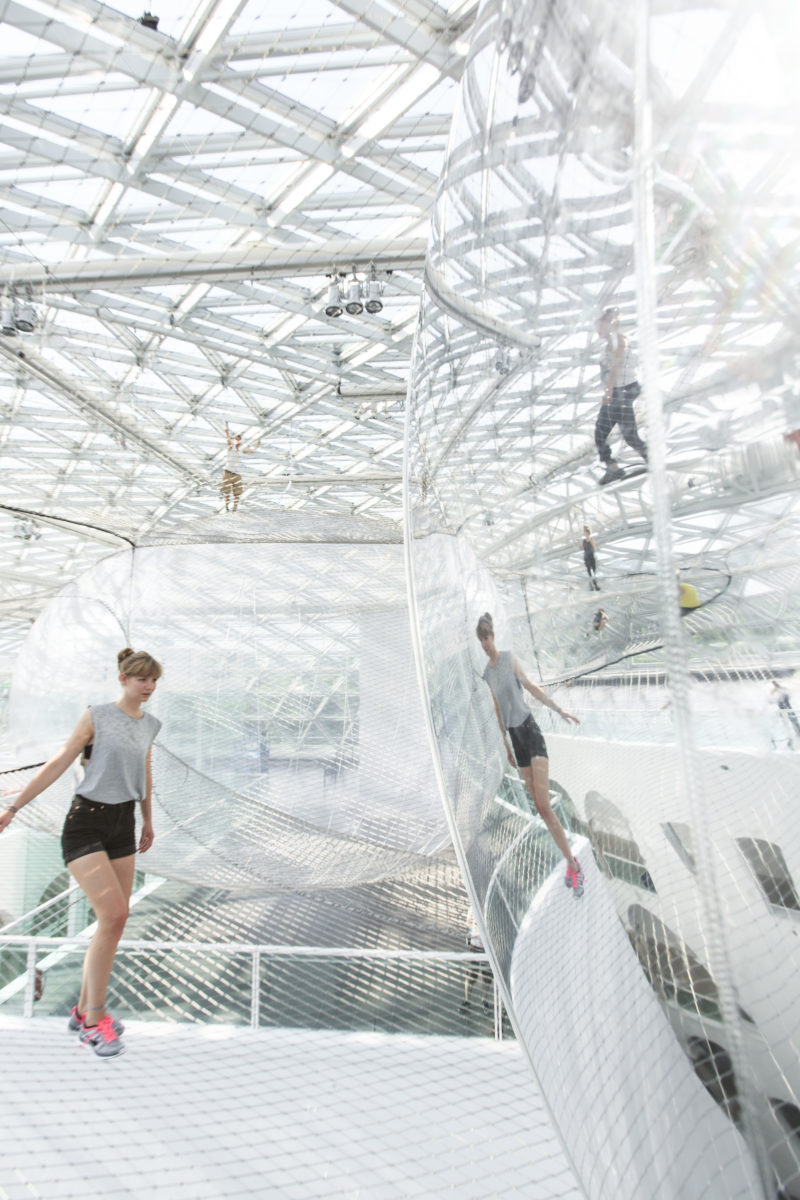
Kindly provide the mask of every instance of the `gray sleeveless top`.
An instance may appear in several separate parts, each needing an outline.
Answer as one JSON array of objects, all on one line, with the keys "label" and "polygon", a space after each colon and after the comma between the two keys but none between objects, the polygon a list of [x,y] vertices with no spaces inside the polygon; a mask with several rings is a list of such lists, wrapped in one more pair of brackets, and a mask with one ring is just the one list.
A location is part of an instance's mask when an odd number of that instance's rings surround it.
[{"label": "gray sleeveless top", "polygon": [[482,677],[488,684],[499,706],[501,718],[506,729],[520,727],[530,714],[530,710],[523,697],[522,688],[513,668],[513,655],[508,651],[499,651],[496,666],[487,665]]},{"label": "gray sleeveless top", "polygon": [[161,722],[149,713],[138,719],[127,715],[113,703],[91,706],[94,735],[90,758],[86,764],[84,778],[79,790],[80,795],[103,804],[117,804],[132,800],[141,801],[146,795],[146,755],[161,726]]}]

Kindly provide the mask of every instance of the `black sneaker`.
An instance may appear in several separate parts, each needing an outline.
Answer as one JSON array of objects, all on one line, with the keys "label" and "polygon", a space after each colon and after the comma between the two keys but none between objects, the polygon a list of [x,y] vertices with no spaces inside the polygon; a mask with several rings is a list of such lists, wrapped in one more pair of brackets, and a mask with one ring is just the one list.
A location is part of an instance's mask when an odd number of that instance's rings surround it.
[{"label": "black sneaker", "polygon": [[614,464],[608,464],[604,475],[600,478],[599,483],[602,486],[621,479],[625,477],[625,471],[620,467]]}]

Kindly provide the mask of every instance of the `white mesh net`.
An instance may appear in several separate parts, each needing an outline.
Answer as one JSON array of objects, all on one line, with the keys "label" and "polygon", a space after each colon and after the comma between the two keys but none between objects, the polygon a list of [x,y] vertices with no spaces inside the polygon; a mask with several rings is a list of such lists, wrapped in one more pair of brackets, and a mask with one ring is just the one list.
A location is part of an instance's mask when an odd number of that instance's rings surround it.
[{"label": "white mesh net", "polygon": [[[796,668],[797,447],[790,436],[798,375],[788,315],[778,295],[798,284],[797,255],[783,252],[783,204],[797,173],[789,138],[793,89],[783,39],[800,35],[796,20],[735,5],[624,8],[604,0],[568,6],[535,1],[482,6],[454,123],[434,224],[408,413],[406,479],[415,635],[453,839],[518,1032],[587,1196],[800,1196],[797,956],[798,771],[789,709],[770,704],[770,680]],[[550,797],[585,871],[585,892],[576,900],[563,885],[565,863],[516,772],[508,767],[474,626],[486,610],[493,614],[498,648],[513,650],[528,675],[582,722],[571,734],[548,709],[533,705],[550,753]],[[640,433],[650,450],[647,468],[620,423],[607,450],[599,432],[602,358],[620,346],[594,327],[609,306],[629,347],[619,369],[641,382]],[[741,140],[740,66],[757,42],[771,66],[747,112],[771,164],[770,187]],[[594,532],[597,589],[580,559],[585,524]],[[752,246],[771,263],[769,286],[759,288]],[[746,187],[733,214],[724,180]]]},{"label": "white mesh net", "polygon": [[[346,413],[351,460],[338,478],[325,460],[343,414],[341,389],[324,423],[305,411],[315,471],[299,478],[290,420],[235,517],[204,517],[210,474],[193,467],[166,516],[154,491],[144,520],[131,482],[125,515],[102,526],[136,546],[105,557],[52,600],[19,654],[9,709],[8,794],[62,741],[85,704],[115,698],[114,654],[125,643],[150,649],[166,668],[152,707],[165,723],[154,753],[156,845],[138,864],[132,907],[107,998],[134,1049],[99,1081],[64,1041],[94,915],[61,866],[56,837],[76,778],[63,777],[2,836],[0,957],[0,1052],[17,1092],[0,1155],[3,1197],[262,1196],[588,1197],[592,1200],[800,1200],[800,1106],[798,969],[800,725],[786,690],[798,665],[798,409],[796,195],[798,13],[778,4],[488,0],[477,15],[435,211],[406,417],[406,551],[390,518],[400,485],[396,471],[356,477],[390,443],[377,408],[360,442],[361,413]],[[583,896],[564,886],[564,860],[519,775],[506,761],[474,624],[485,610],[530,677],[582,722],[575,730],[536,706],[549,753],[549,797],[585,873]],[[634,411],[639,434],[593,435],[601,403],[598,315],[615,305],[643,389]],[[344,5],[369,23],[367,42],[420,47],[422,21],[444,73],[464,10]],[[258,394],[287,373],[271,362],[245,384],[248,419],[276,432],[297,397],[262,411]],[[396,176],[348,142],[360,184],[377,172],[396,198],[430,186],[410,159]],[[74,483],[46,512],[95,522],[102,501]],[[130,1134],[108,1151],[85,1133],[88,1106]],[[596,541],[597,591],[581,560],[584,524]],[[489,954],[464,953],[469,904]],[[227,322],[214,346],[257,338]],[[286,121],[312,121],[299,101],[280,105]],[[347,515],[374,504],[387,524]],[[308,226],[323,243],[329,228],[318,212]],[[301,513],[304,488],[321,518]],[[122,441],[135,432],[126,400]],[[397,377],[378,380],[396,400]]]}]

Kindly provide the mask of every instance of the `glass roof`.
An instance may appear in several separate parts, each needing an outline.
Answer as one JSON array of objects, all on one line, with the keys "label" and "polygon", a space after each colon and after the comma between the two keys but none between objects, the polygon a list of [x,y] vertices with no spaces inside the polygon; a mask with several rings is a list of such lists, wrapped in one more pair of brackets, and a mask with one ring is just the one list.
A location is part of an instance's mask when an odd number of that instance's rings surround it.
[{"label": "glass roof", "polygon": [[[429,222],[476,3],[305,0],[282,6],[236,0],[158,0],[156,30],[141,23],[142,5],[131,1],[115,8],[90,0],[16,0],[4,10],[4,59],[0,72],[3,295],[36,308],[34,331],[0,335],[3,476],[0,521],[3,616],[27,619],[53,591],[109,548],[105,529],[135,536],[144,530],[219,513],[226,421],[255,452],[249,460],[242,509],[370,516],[384,523],[400,521],[403,410]],[[325,316],[330,275],[367,279],[374,265],[381,311]],[[42,515],[86,522],[68,529],[42,522]]]},{"label": "glass roof", "polygon": [[[384,530],[401,522],[403,418],[429,230],[478,5],[417,0],[304,0],[282,6],[236,0],[156,4],[157,30],[142,24],[139,3],[112,8],[92,0],[14,0],[4,8],[4,59],[0,69],[0,242],[4,258],[3,299],[37,310],[33,330],[0,335],[1,486],[0,613],[15,636],[58,588],[124,537],[135,540],[218,519],[227,421],[249,451],[239,520],[249,541],[275,515],[372,519]],[[604,560],[619,574],[640,570],[652,555],[652,525],[638,488],[598,494],[590,425],[597,389],[595,310],[605,296],[621,302],[629,328],[633,319],[628,99],[632,86],[630,33],[621,24],[595,53],[593,71],[613,88],[581,94],[581,124],[566,154],[573,63],[549,61],[539,92],[495,114],[490,206],[475,241],[481,177],[456,153],[448,165],[447,195],[461,195],[442,231],[456,267],[448,286],[501,332],[477,338],[456,378],[439,372],[436,461],[457,450],[464,472],[453,474],[452,519],[495,571],[570,575],[583,522],[605,529]],[[786,338],[800,165],[794,152],[800,85],[786,48],[800,32],[794,6],[784,6],[785,41],[768,15],[750,14],[742,31],[727,8],[653,0],[651,26],[657,126],[665,140],[658,181],[659,254],[664,258],[660,332],[673,478],[679,486],[682,551],[736,560],[772,531],[793,539],[795,478],[773,487],[769,467],[745,470],[725,454],[795,429],[797,355]],[[354,268],[363,286],[374,266],[381,311],[326,316],[331,278],[338,276],[344,301]],[[547,260],[535,279],[536,332],[529,328],[532,271],[545,237]],[[467,145],[473,136],[462,104],[450,145]],[[491,86],[478,52],[471,59],[481,95]]]}]

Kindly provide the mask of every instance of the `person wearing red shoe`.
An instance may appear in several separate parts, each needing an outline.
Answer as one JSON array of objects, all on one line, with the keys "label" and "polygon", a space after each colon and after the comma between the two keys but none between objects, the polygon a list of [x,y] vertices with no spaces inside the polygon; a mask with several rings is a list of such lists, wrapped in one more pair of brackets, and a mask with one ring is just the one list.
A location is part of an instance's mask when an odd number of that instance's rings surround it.
[{"label": "person wearing red shoe", "polygon": [[0,832],[9,827],[19,810],[50,786],[82,755],[86,766],[80,792],[74,798],[66,818],[61,838],[64,862],[84,892],[95,914],[97,927],[85,954],[80,996],[67,1025],[79,1034],[80,1041],[102,1057],[114,1057],[124,1049],[120,1036],[123,1027],[106,1012],[106,993],[117,947],[127,920],[137,850],[135,824],[135,806],[141,804],[142,826],[137,851],[144,853],[153,845],[151,748],[162,722],[141,708],[150,698],[163,671],[159,663],[147,653],[126,648],[117,655],[122,694],[116,702],[92,706],[85,711],[63,749],[48,761],[0,816]]},{"label": "person wearing red shoe", "polygon": [[[584,877],[577,859],[573,854],[563,827],[550,802],[548,753],[543,735],[523,697],[523,688],[542,704],[556,712],[568,723],[580,724],[577,717],[561,708],[540,688],[529,679],[511,652],[497,650],[493,622],[490,612],[480,617],[476,627],[477,637],[489,661],[482,676],[490,688],[509,763],[518,768],[536,808],[567,863],[565,882],[577,896],[583,895]],[[507,732],[512,745],[506,739]]]}]

